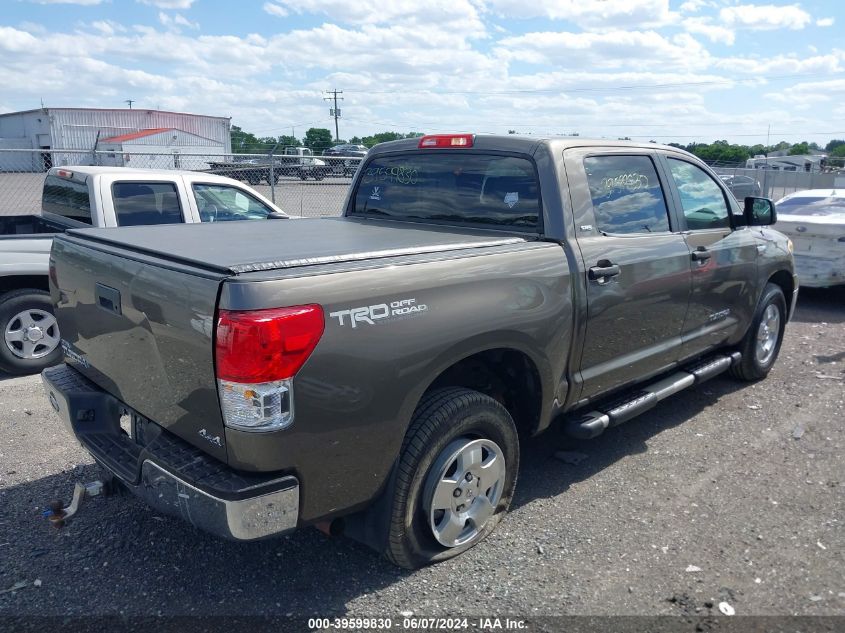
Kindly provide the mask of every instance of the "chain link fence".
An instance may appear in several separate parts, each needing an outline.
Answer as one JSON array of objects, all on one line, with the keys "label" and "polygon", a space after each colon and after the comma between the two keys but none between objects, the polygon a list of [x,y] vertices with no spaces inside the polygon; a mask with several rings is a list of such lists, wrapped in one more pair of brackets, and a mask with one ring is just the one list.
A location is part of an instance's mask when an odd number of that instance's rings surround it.
[{"label": "chain link fence", "polygon": [[[281,154],[203,154],[174,151],[163,153],[131,153],[111,151],[0,149],[0,215],[17,215],[39,213],[41,209],[41,193],[46,170],[53,166],[92,165],[163,170],[186,170],[223,175],[243,182],[275,203],[290,215],[302,217],[336,216],[342,214],[342,206],[353,175],[362,159],[358,156],[312,156],[301,148],[288,148]],[[713,165],[716,171],[739,200],[750,195],[769,197],[776,201],[789,193],[807,189],[834,187],[836,173],[754,169]]]},{"label": "chain link fence", "polygon": [[837,174],[833,172],[814,172],[781,170],[775,169],[728,167],[711,165],[712,169],[719,175],[734,194],[737,199],[741,201],[747,196],[760,196],[770,198],[776,202],[788,194],[801,190],[833,188]]},{"label": "chain link fence", "polygon": [[362,159],[358,156],[313,156],[297,147],[280,154],[202,154],[182,152],[148,153],[104,151],[0,149],[0,216],[40,213],[42,188],[46,172],[48,168],[80,165],[165,170],[187,170],[225,176],[241,181],[272,201],[290,215],[301,217],[339,216],[342,212],[342,206],[352,178]]}]

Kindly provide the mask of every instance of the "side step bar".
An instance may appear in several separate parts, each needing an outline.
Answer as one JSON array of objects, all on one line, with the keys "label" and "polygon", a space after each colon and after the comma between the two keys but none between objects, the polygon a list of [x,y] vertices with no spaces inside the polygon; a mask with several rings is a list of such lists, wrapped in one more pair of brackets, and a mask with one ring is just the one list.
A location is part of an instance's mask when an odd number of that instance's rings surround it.
[{"label": "side step bar", "polygon": [[639,415],[652,408],[659,402],[689,387],[703,382],[725,371],[741,361],[741,354],[736,351],[727,354],[720,354],[700,361],[638,390],[624,394],[617,399],[598,404],[594,410],[582,413],[576,413],[567,419],[564,428],[568,435],[581,439],[588,439],[596,437],[608,428],[621,424]]}]

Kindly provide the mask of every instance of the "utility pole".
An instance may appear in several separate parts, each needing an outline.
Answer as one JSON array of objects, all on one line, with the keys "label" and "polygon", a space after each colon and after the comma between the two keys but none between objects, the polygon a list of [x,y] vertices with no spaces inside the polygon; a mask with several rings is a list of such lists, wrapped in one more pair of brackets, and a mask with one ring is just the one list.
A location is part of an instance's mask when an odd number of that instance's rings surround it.
[{"label": "utility pole", "polygon": [[[332,97],[324,97],[324,101],[334,101],[334,107],[330,109],[330,116],[334,117],[335,127],[335,141],[339,143],[339,138],[338,119],[341,115],[341,111],[338,107],[338,94],[343,94],[343,90],[339,91],[336,89],[329,91],[324,91]],[[341,102],[344,97],[340,97]]]},{"label": "utility pole", "polygon": [[130,110],[131,108],[132,110],[132,105],[135,101],[136,100],[129,99],[124,102],[127,103]]}]

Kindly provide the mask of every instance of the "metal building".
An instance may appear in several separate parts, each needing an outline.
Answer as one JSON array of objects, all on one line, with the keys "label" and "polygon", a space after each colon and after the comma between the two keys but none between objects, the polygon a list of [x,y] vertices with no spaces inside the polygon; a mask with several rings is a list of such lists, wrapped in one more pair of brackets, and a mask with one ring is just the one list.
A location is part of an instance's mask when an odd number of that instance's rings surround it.
[{"label": "metal building", "polygon": [[[98,146],[102,140],[154,129],[165,129],[176,130],[211,141],[223,147],[223,153],[231,153],[230,118],[154,110],[130,109],[47,108],[0,114],[0,149],[88,150],[102,149]],[[40,171],[52,164],[90,164],[93,160],[93,154],[87,157],[80,154],[55,154],[32,152],[14,153],[14,160],[28,162],[16,168],[28,171]],[[4,162],[11,160],[13,156],[6,156]]]},{"label": "metal building", "polygon": [[98,149],[106,153],[99,156],[99,164],[103,165],[161,169],[207,169],[210,161],[220,161],[225,156],[226,148],[222,142],[172,128],[157,128],[111,137],[103,138],[98,141]]}]

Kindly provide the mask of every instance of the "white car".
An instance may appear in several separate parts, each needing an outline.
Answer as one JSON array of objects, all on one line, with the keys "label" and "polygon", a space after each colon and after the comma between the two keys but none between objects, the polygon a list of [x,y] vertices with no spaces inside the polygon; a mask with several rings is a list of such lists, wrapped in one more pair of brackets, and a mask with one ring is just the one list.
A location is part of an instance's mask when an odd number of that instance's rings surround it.
[{"label": "white car", "polygon": [[790,237],[794,244],[795,269],[801,285],[807,287],[827,287],[845,283],[845,189],[812,189],[789,194],[776,203],[777,217],[776,229]]}]

